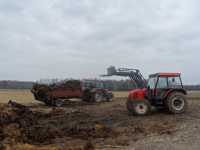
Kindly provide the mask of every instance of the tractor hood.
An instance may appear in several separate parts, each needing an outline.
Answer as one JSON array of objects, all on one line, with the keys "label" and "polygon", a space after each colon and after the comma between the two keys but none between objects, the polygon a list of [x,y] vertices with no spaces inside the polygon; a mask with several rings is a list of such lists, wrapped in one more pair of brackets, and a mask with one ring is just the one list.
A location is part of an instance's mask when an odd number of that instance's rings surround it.
[{"label": "tractor hood", "polygon": [[137,99],[139,100],[140,99],[145,99],[145,94],[147,89],[145,88],[141,89],[136,89],[129,91],[128,98],[129,99],[135,99],[133,100]]}]

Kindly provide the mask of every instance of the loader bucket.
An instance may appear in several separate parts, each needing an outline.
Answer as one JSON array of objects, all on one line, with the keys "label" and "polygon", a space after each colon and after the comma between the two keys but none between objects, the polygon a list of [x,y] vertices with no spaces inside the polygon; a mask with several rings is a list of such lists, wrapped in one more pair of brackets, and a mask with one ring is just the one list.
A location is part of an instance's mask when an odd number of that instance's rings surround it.
[{"label": "loader bucket", "polygon": [[107,68],[107,75],[110,76],[115,75],[117,71],[115,67],[113,66],[109,66],[111,67]]}]

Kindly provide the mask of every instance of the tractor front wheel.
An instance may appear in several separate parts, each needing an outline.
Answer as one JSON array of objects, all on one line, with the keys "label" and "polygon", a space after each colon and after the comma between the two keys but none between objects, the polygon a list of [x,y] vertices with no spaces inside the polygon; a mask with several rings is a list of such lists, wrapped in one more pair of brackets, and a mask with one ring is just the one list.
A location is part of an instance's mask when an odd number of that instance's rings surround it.
[{"label": "tractor front wheel", "polygon": [[186,96],[183,94],[179,92],[175,92],[171,94],[167,99],[167,106],[170,113],[177,114],[184,113],[186,111],[188,103],[187,102]]},{"label": "tractor front wheel", "polygon": [[145,115],[149,114],[151,109],[151,106],[148,100],[144,99],[145,100],[134,100],[128,99],[127,102],[127,108],[130,113],[134,115],[144,116]]}]

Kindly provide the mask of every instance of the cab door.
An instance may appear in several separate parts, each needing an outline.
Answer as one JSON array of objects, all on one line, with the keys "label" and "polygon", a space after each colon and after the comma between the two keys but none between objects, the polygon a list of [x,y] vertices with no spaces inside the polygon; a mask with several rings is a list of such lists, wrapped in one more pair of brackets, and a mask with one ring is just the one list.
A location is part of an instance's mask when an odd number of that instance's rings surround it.
[{"label": "cab door", "polygon": [[157,102],[161,102],[162,104],[162,100],[165,95],[165,94],[168,90],[169,89],[168,86],[168,78],[166,77],[158,77],[158,80],[156,85],[155,100],[156,98]]},{"label": "cab door", "polygon": [[148,80],[147,89],[146,96],[147,100],[148,98],[151,102],[153,98],[154,100],[155,94],[155,90],[157,81],[157,77],[150,77]]}]

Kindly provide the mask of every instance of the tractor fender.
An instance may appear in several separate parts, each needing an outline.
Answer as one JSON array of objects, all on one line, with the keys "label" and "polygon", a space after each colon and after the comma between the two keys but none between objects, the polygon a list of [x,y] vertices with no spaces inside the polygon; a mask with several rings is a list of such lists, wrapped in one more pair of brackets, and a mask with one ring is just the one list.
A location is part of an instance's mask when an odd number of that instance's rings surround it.
[{"label": "tractor fender", "polygon": [[164,96],[164,99],[167,99],[169,95],[172,95],[170,94],[176,92],[183,93],[185,95],[187,95],[187,91],[184,89],[170,89],[169,92],[168,90]]}]

